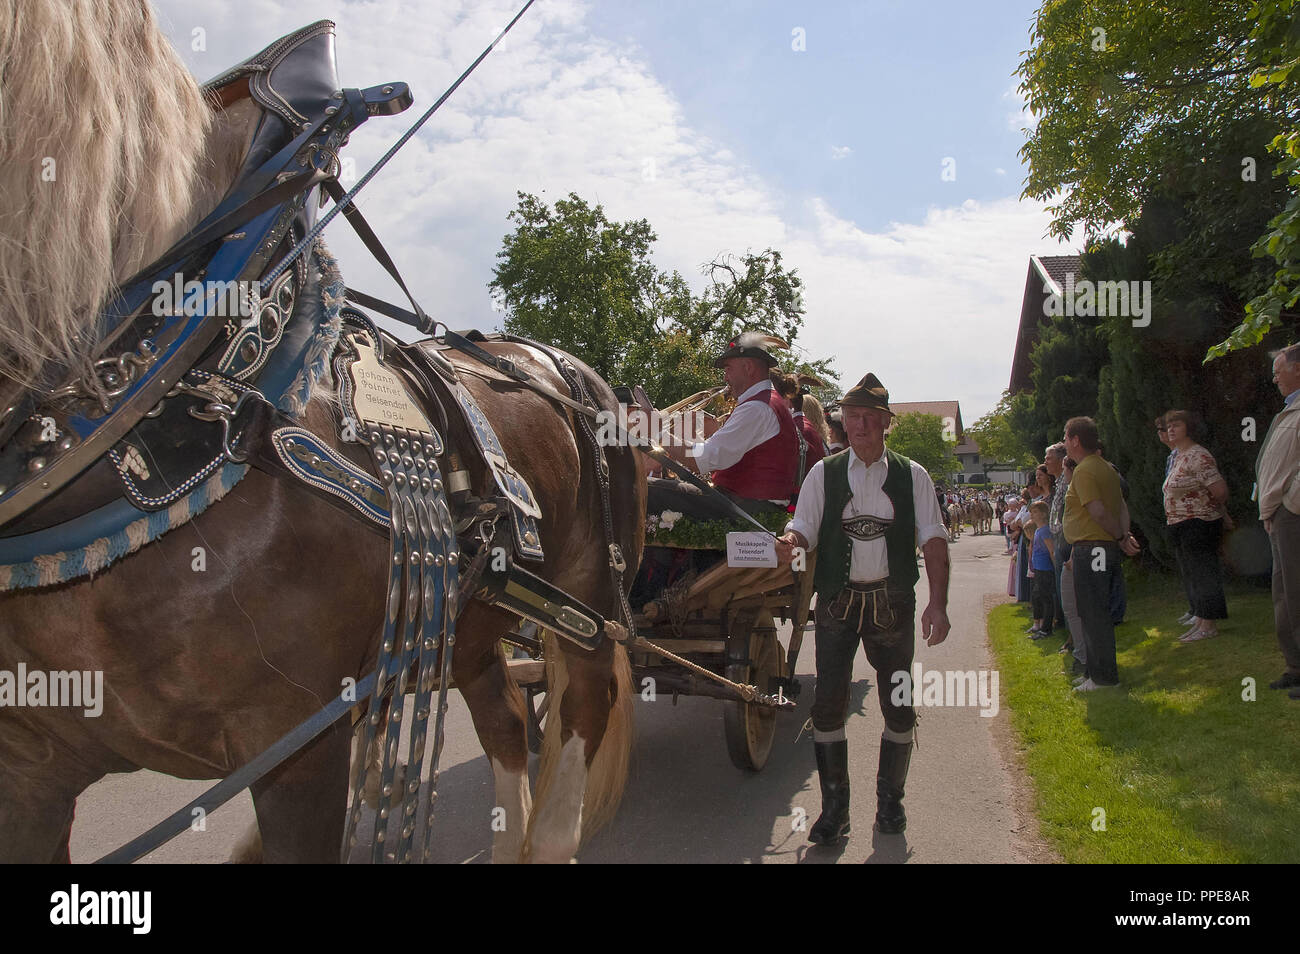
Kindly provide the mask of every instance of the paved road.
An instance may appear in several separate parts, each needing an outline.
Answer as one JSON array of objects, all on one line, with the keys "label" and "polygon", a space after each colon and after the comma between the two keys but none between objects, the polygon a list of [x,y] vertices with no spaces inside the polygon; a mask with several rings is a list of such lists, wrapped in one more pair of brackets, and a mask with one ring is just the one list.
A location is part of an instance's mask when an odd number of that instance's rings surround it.
[{"label": "paved road", "polygon": [[[855,668],[854,713],[849,720],[853,835],[842,850],[811,847],[797,825],[801,812],[808,827],[821,809],[810,734],[795,738],[808,714],[813,680],[811,631],[797,667],[805,688],[797,712],[782,715],[774,750],[765,771],[753,775],[732,767],[724,749],[721,701],[683,697],[675,706],[668,696],[636,704],[637,734],[628,789],[617,819],[581,852],[582,862],[624,863],[743,862],[779,863],[1016,862],[1051,858],[1036,842],[1023,782],[1008,764],[1007,712],[983,718],[978,707],[922,707],[918,750],[914,753],[905,801],[910,825],[904,836],[880,836],[873,831],[875,770],[881,724],[875,676],[860,653]],[[459,696],[453,694],[441,777],[435,860],[449,863],[487,862],[490,852],[493,779]],[[974,537],[967,533],[953,546],[950,609],[953,631],[946,643],[931,649],[918,641],[917,660],[926,670],[992,670],[984,623],[986,599],[1005,593],[1006,565],[1000,536]],[[79,802],[72,843],[73,861],[89,861],[143,830],[202,791],[209,783],[180,781],[145,772],[110,777],[90,789]],[[187,832],[146,860],[154,862],[215,862],[225,860],[253,817],[247,792],[206,820],[206,831]],[[918,585],[918,609],[924,605],[925,576]]]}]

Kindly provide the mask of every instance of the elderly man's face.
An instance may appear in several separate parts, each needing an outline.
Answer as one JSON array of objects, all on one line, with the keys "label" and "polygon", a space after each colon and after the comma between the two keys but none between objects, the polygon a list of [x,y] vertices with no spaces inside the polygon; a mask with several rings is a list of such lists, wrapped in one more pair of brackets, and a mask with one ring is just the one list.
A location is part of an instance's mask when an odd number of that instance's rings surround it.
[{"label": "elderly man's face", "polygon": [[878,444],[883,445],[885,431],[888,427],[891,416],[888,412],[877,408],[854,406],[844,406],[843,411],[843,422],[850,444],[856,446],[867,446],[874,447]]},{"label": "elderly man's face", "polygon": [[1049,449],[1046,454],[1045,459],[1045,464],[1050,474],[1054,477],[1058,477],[1063,473],[1065,455],[1056,453]]},{"label": "elderly man's face", "polygon": [[1273,380],[1284,398],[1300,387],[1300,364],[1288,364],[1285,354],[1280,354],[1275,357],[1273,364]]},{"label": "elderly man's face", "polygon": [[744,392],[766,376],[766,368],[763,362],[753,358],[743,357],[726,359],[723,363],[723,376],[733,398],[737,398]]}]

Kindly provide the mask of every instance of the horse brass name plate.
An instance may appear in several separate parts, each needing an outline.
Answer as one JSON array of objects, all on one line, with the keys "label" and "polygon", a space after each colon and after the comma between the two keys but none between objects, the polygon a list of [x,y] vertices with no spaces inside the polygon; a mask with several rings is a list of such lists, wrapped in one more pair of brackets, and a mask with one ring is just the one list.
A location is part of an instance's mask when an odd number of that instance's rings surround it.
[{"label": "horse brass name plate", "polygon": [[430,435],[429,424],[418,407],[410,397],[402,381],[379,361],[374,350],[357,342],[358,356],[348,369],[352,382],[352,398],[357,418],[365,424],[381,424]]}]

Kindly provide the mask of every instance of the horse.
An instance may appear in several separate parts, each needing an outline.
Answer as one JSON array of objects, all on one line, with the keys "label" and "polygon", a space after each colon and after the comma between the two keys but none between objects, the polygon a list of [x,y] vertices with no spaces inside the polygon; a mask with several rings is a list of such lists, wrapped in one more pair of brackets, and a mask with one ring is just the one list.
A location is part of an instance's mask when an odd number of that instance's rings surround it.
[{"label": "horse", "polygon": [[[221,778],[243,765],[374,666],[385,611],[389,548],[381,536],[299,487],[252,468],[205,511],[87,578],[0,593],[0,673],[20,669],[102,672],[104,691],[99,717],[59,707],[0,707],[0,861],[67,862],[75,799],[104,774],[145,768],[181,778]],[[67,0],[58,4],[0,0],[0,191],[16,203],[0,220],[0,390],[31,387],[49,362],[84,363],[97,310],[121,282],[171,246],[220,201],[234,181],[263,113],[246,99],[217,103],[205,98],[141,0]],[[507,670],[500,638],[517,620],[501,609],[472,600],[459,617],[452,673],[491,765],[507,825],[494,836],[493,861],[569,861],[585,838],[611,816],[624,786],[630,745],[632,682],[626,651],[608,639],[591,651],[552,636],[546,642],[551,698],[535,804],[528,785],[525,700]],[[546,557],[533,571],[611,619],[618,613],[598,495],[596,459],[576,433],[573,413],[462,354],[452,359],[543,511],[539,526]],[[264,862],[336,862],[344,832],[352,731],[339,722],[251,787]],[[644,533],[645,483],[630,447],[607,448],[615,536],[632,567],[638,564]],[[346,457],[360,452],[338,436],[341,414],[336,395],[322,381],[297,421]],[[570,392],[548,357],[529,345],[500,341],[481,344],[563,395]],[[493,478],[472,450],[468,426],[452,413],[445,436],[448,450],[460,451],[473,491],[487,496]],[[580,360],[570,357],[599,408],[617,407],[610,387]],[[207,557],[201,573],[190,557],[200,547]],[[56,167],[56,186],[41,175]]]},{"label": "horse", "polygon": [[964,509],[959,503],[954,502],[948,505],[947,510],[949,517],[949,542],[955,542],[960,536],[962,532],[962,523],[965,518]]}]

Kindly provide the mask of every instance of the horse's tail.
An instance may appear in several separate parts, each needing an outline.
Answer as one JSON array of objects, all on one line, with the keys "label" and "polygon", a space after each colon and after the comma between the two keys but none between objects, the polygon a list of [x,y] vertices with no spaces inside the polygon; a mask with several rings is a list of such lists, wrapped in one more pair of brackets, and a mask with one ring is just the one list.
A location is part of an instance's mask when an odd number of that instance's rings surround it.
[{"label": "horse's tail", "polygon": [[[621,799],[628,773],[632,739],[634,688],[630,664],[626,650],[622,645],[616,644],[612,647],[613,663],[609,686],[610,709],[604,734],[587,771],[585,789],[582,795],[581,842],[585,843],[591,835],[612,818]],[[562,797],[554,791],[559,773],[563,743],[562,704],[569,678],[565,655],[556,636],[548,630],[543,635],[548,693],[548,709],[533,811],[529,819],[530,833],[524,844],[531,846],[533,823],[543,816],[542,807],[551,796]]]},{"label": "horse's tail", "polygon": [[628,653],[623,645],[615,644],[613,648],[613,670],[610,683],[611,707],[604,736],[590,767],[584,808],[583,841],[613,819],[623,794],[628,774],[632,744],[634,685]]}]

